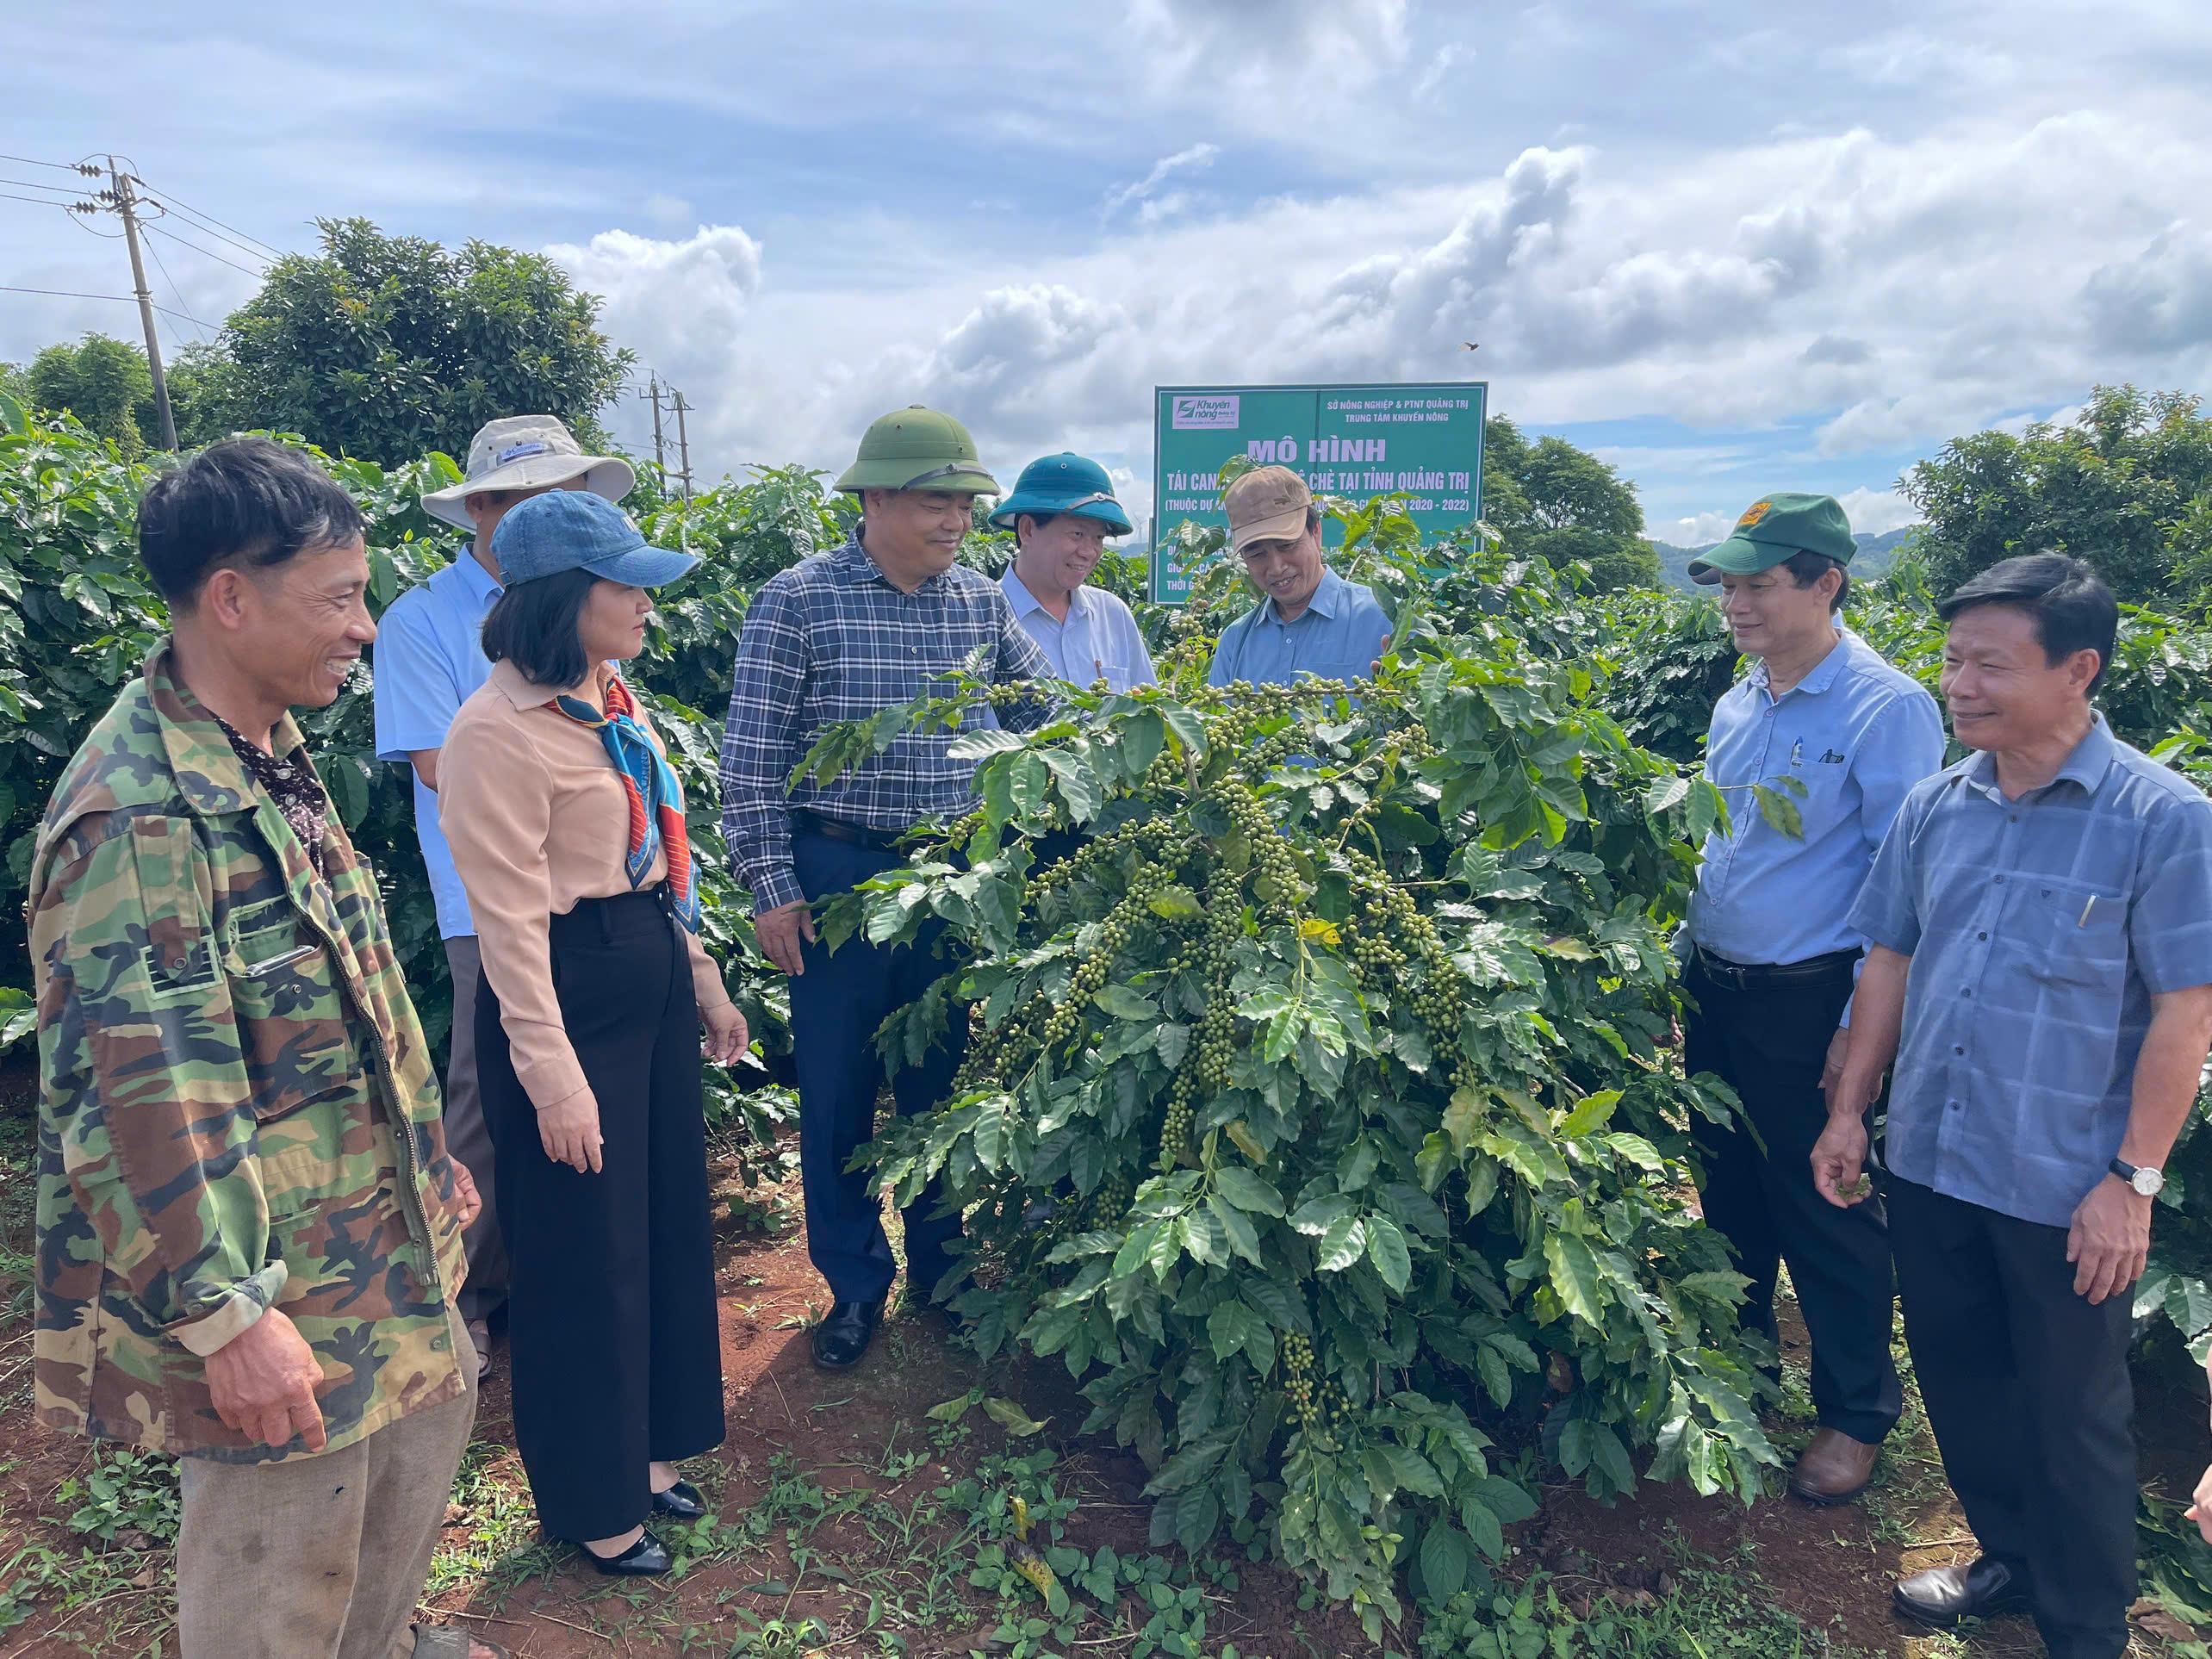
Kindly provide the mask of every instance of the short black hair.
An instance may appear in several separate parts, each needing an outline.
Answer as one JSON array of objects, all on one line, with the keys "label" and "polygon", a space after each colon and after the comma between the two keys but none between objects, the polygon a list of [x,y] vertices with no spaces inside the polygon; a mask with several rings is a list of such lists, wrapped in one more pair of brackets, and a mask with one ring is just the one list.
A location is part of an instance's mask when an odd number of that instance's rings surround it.
[{"label": "short black hair", "polygon": [[1013,527],[1015,538],[1017,547],[1022,546],[1022,539],[1020,527],[1022,519],[1031,519],[1034,530],[1041,531],[1063,514],[1059,513],[1022,513],[1016,515]]},{"label": "short black hair", "polygon": [[1780,563],[1780,568],[1790,575],[1797,589],[1805,589],[1815,585],[1830,569],[1839,571],[1841,579],[1836,591],[1830,600],[1830,614],[1841,610],[1850,587],[1849,569],[1837,560],[1810,550],[1799,550]]},{"label": "short black hair", "polygon": [[258,569],[279,565],[306,551],[339,546],[363,534],[365,521],[355,503],[310,457],[264,438],[242,437],[213,444],[156,479],[139,506],[138,538],[140,556],[158,589],[174,608],[190,609],[213,570],[231,563]]},{"label": "short black hair", "polygon": [[2033,621],[2048,666],[2054,667],[2079,649],[2095,649],[2100,665],[2087,690],[2097,692],[2112,661],[2116,642],[2119,609],[2111,589],[2085,561],[2050,550],[2001,560],[1969,580],[1936,606],[1937,614],[1947,624],[1966,611],[1986,606],[2006,606],[2026,612]]},{"label": "short black hair", "polygon": [[564,688],[580,684],[588,667],[579,630],[581,611],[599,579],[587,569],[576,569],[506,587],[485,618],[481,635],[483,651],[492,662],[512,661],[525,680],[534,685]]}]

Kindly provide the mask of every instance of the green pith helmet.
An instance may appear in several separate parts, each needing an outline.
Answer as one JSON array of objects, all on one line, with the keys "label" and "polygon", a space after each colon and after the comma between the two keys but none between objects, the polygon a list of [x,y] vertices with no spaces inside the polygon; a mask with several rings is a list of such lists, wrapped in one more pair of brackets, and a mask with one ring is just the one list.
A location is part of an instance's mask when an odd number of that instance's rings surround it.
[{"label": "green pith helmet", "polygon": [[837,491],[856,494],[867,488],[928,489],[997,495],[1000,487],[980,466],[976,445],[965,426],[951,416],[916,405],[884,415],[871,424],[862,438],[854,463],[835,482]]}]

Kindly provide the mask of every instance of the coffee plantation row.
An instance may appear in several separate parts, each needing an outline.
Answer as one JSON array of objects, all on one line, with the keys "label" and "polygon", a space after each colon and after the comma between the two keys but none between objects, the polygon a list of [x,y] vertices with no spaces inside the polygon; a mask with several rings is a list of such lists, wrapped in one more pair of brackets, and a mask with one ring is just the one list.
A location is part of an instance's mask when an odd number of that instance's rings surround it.
[{"label": "coffee plantation row", "polygon": [[[1389,500],[1329,504],[1345,534],[1339,565],[1373,585],[1393,616],[1392,645],[1373,682],[1225,693],[1203,686],[1210,636],[1248,601],[1225,561],[1202,570],[1188,608],[1143,604],[1138,562],[1109,556],[1100,575],[1135,603],[1164,684],[1122,697],[1074,690],[1051,725],[1022,737],[991,729],[957,739],[979,767],[981,806],[824,916],[829,935],[898,939],[940,917],[955,947],[934,991],[879,1034],[886,1054],[926,1046],[949,1019],[969,1022],[971,1049],[954,1098],[936,1112],[886,1122],[872,1155],[904,1198],[939,1173],[968,1213],[979,1273],[959,1302],[986,1355],[1017,1351],[1065,1364],[1091,1407],[1083,1427],[1132,1446],[1151,1471],[1155,1541],[1258,1540],[1380,1627],[1407,1592],[1447,1599],[1533,1507],[1517,1475],[1548,1463],[1611,1497],[1645,1476],[1752,1497],[1776,1458],[1758,1422],[1773,1354],[1736,1330],[1743,1281],[1687,1204],[1689,1122],[1731,1109],[1724,1090],[1682,1077],[1666,1044],[1678,997],[1668,939],[1685,909],[1705,829],[1730,813],[1796,822],[1787,793],[1728,799],[1695,777],[1698,739],[1737,662],[1709,603],[1656,591],[1610,593],[1476,537],[1428,547]],[[105,442],[0,402],[0,975],[23,1029],[22,887],[37,817],[56,772],[165,624],[133,555],[134,508],[148,475]],[[683,505],[658,496],[649,469],[631,507],[652,538],[706,555],[699,573],[666,596],[639,679],[686,779],[707,921],[772,1071],[790,1044],[780,979],[760,956],[718,838],[715,754],[731,650],[750,593],[773,572],[842,537],[851,510],[803,469],[769,469]],[[366,683],[304,722],[340,814],[383,876],[396,947],[435,1037],[446,1022],[444,971],[401,772],[375,761]],[[2132,611],[2102,704],[2122,736],[2212,773],[2212,637]],[[2196,1183],[2212,1191],[2212,1138],[2195,1134],[2174,1156],[2138,1306],[2154,1345],[2212,1338],[2212,1233],[2184,1208]],[[414,500],[459,475],[437,454],[396,470],[329,462],[367,515],[378,608],[452,551]],[[1910,565],[1854,594],[1849,619],[1879,649],[1932,685],[1942,631]],[[805,764],[826,776],[916,723],[951,724],[985,688],[953,683],[941,698],[827,735]],[[779,1130],[780,1090],[754,1086],[718,1098],[761,1157]],[[1004,539],[979,533],[964,556],[995,570]]]}]

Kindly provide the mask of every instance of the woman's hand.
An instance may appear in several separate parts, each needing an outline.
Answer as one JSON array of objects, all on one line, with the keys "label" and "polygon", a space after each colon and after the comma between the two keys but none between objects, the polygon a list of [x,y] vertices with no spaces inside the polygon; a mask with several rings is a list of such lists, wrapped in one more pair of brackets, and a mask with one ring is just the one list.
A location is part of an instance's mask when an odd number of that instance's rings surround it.
[{"label": "woman's hand", "polygon": [[543,1142],[548,1158],[569,1165],[579,1172],[599,1173],[602,1168],[601,1149],[603,1145],[598,1106],[593,1091],[587,1086],[537,1113]]},{"label": "woman's hand", "polygon": [[704,1035],[701,1050],[706,1058],[723,1066],[734,1066],[746,1053],[750,1038],[743,1015],[735,1003],[726,1003],[719,1007],[701,1010],[700,1016]]}]

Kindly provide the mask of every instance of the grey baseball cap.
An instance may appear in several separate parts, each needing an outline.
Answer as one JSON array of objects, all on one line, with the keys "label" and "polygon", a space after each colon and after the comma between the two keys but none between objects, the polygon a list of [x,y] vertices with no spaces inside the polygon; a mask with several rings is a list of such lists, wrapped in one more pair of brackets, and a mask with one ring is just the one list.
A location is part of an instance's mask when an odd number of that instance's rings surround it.
[{"label": "grey baseball cap", "polygon": [[582,478],[586,489],[608,500],[618,502],[636,483],[635,469],[621,458],[586,455],[562,421],[549,414],[531,414],[494,419],[480,428],[470,444],[464,481],[420,497],[426,513],[464,531],[475,529],[463,504],[468,495],[481,492],[542,488]]}]

